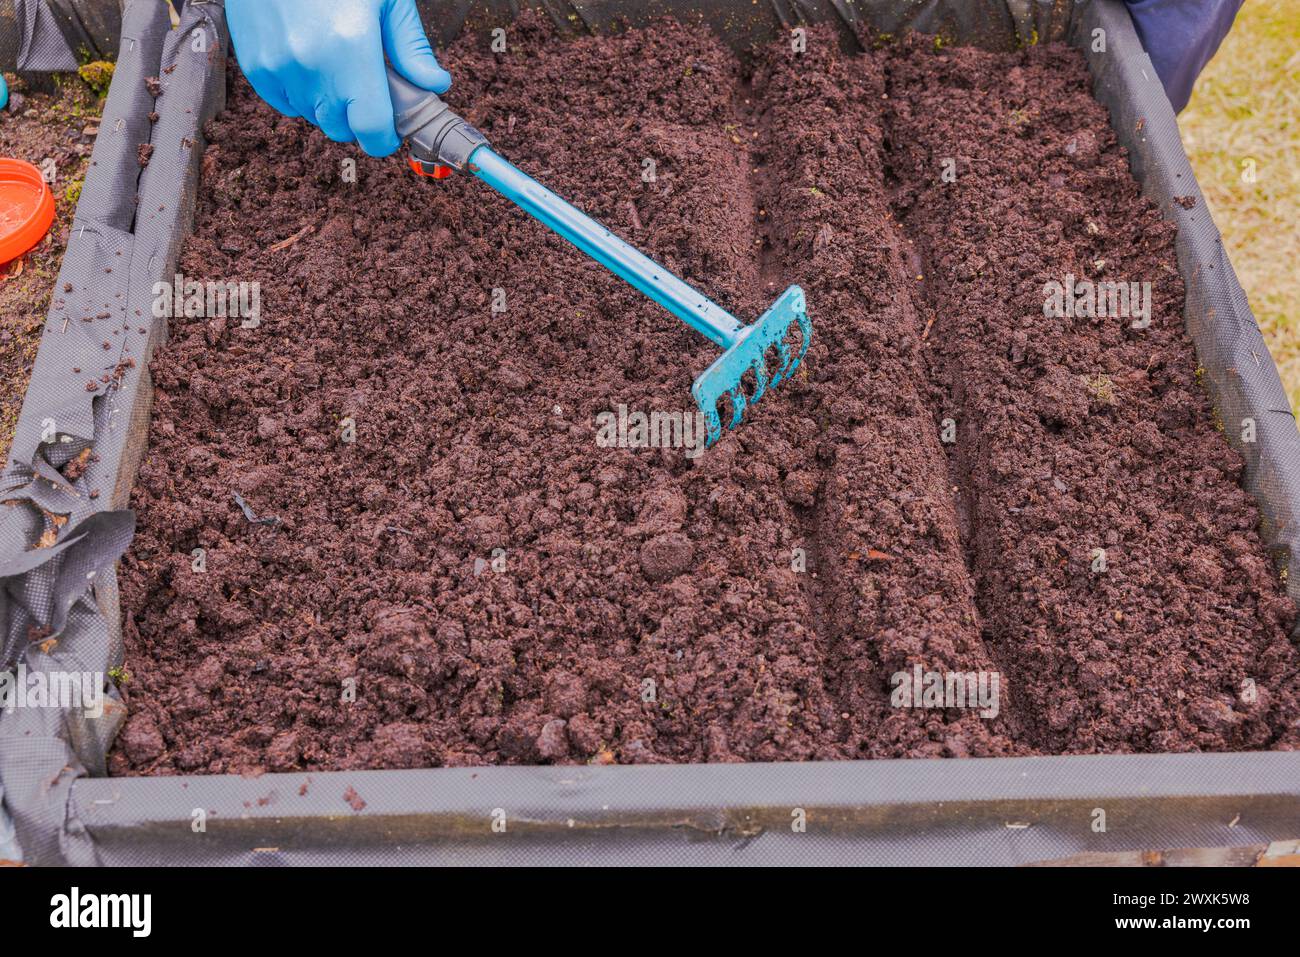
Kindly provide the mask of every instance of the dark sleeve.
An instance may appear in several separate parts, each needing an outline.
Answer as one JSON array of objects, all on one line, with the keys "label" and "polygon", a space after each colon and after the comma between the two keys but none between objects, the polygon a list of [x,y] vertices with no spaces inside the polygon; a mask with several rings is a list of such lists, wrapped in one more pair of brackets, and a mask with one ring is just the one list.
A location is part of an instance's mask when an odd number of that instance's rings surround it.
[{"label": "dark sleeve", "polygon": [[1152,61],[1175,111],[1180,112],[1187,104],[1196,78],[1214,54],[1231,27],[1243,0],[1126,0],[1139,37]]}]

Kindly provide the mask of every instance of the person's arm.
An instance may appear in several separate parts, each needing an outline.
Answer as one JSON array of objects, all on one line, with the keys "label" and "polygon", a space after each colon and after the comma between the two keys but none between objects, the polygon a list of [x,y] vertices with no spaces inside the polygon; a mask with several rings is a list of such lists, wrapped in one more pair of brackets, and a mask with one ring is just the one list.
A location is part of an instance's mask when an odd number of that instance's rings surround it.
[{"label": "person's arm", "polygon": [[367,154],[384,157],[399,147],[385,70],[385,53],[398,73],[421,88],[442,94],[451,86],[451,78],[435,58],[413,0],[226,0],[226,12],[237,61],[257,93],[284,115],[305,117],[336,142],[356,141]]},{"label": "person's arm", "polygon": [[1215,53],[1230,29],[1244,0],[1126,0],[1137,33],[1150,58],[1176,112],[1180,112],[1188,104],[1196,78]]}]

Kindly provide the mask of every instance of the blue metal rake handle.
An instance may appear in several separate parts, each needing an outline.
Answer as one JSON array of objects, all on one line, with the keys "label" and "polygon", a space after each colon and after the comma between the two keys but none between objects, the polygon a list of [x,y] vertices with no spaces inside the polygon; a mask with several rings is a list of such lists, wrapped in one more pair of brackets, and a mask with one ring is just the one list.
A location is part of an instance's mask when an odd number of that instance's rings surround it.
[{"label": "blue metal rake handle", "polygon": [[742,338],[747,327],[726,311],[667,270],[515,167],[485,145],[473,150],[468,170],[556,233],[724,349],[729,348]]}]

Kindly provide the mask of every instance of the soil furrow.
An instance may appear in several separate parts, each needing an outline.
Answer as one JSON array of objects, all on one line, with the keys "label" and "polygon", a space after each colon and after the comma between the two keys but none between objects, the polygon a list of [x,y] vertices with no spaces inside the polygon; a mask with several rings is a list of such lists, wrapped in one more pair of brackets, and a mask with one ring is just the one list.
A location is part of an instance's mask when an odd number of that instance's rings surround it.
[{"label": "soil furrow", "polygon": [[[765,207],[771,197],[779,195],[783,170],[769,162],[769,155],[781,155],[781,145],[774,137],[771,122],[750,75],[744,75],[736,82],[731,105],[733,119],[724,128],[733,142],[747,149],[744,190],[753,212],[752,260],[756,265],[758,297],[754,309],[763,311],[793,280],[781,254],[782,240],[773,233],[771,211]],[[801,456],[799,464],[788,459],[783,463],[782,476],[789,486],[786,497],[791,502],[788,555],[774,555],[776,561],[790,566],[803,593],[808,612],[807,623],[824,655],[829,649],[835,627],[827,598],[828,584],[835,575],[835,563],[826,559],[820,525],[823,513],[803,486],[809,485],[808,476],[816,475],[811,488],[823,488],[829,474],[826,463],[816,460],[812,449],[791,450]],[[788,403],[809,415],[815,408],[810,390],[801,388],[785,398]],[[801,387],[809,381],[806,368],[798,374]]]},{"label": "soil furrow", "polygon": [[[923,245],[919,246],[899,219],[902,212],[895,198],[904,187],[892,167],[892,115],[884,108],[881,119],[884,130],[882,156],[885,183],[891,199],[890,226],[902,252],[913,306],[922,325],[918,348],[921,380],[918,389],[932,411],[946,466],[946,483],[951,499],[966,574],[974,590],[975,617],[979,628],[983,652],[1004,681],[1010,673],[1001,658],[1001,650],[987,628],[982,597],[976,586],[979,565],[977,550],[979,527],[978,486],[972,478],[975,465],[970,456],[974,434],[966,414],[965,377],[960,365],[961,358],[948,351],[936,350],[932,337],[948,334],[950,321],[944,312],[949,306],[930,277],[932,265]],[[1022,714],[1016,706],[1015,689],[1004,686],[1006,734],[1017,741],[1023,733]],[[885,89],[893,94],[886,67]]]},{"label": "soil furrow", "polygon": [[923,328],[910,299],[905,255],[890,221],[881,161],[883,73],[875,57],[844,58],[830,34],[811,30],[805,53],[774,46],[757,83],[767,115],[769,155],[779,164],[761,201],[770,212],[774,245],[791,275],[797,275],[807,288],[817,332],[809,362],[810,391],[798,402],[818,422],[816,474],[792,478],[811,486],[807,504],[820,561],[818,582],[830,683],[846,723],[845,756],[1007,753],[1015,748],[1000,732],[1006,717],[990,720],[960,709],[915,710],[890,706],[895,674],[991,672],[995,670],[980,644],[978,619],[944,476],[946,467],[929,410],[917,389],[925,381],[918,347]]}]

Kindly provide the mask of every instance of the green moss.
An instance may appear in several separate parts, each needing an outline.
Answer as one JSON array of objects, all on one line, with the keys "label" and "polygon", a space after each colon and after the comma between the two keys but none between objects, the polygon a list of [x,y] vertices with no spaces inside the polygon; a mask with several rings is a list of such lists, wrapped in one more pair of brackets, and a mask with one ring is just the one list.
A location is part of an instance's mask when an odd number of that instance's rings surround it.
[{"label": "green moss", "polygon": [[1115,390],[1113,382],[1110,377],[1104,374],[1099,373],[1090,377],[1084,377],[1084,384],[1087,391],[1098,401],[1105,405],[1115,405]]},{"label": "green moss", "polygon": [[1018,33],[1016,40],[1017,47],[1022,48],[1031,46],[1035,46],[1039,43],[1040,37],[1036,27],[1031,30],[1029,37],[1026,38]]},{"label": "green moss", "polygon": [[114,63],[101,60],[91,62],[80,66],[77,71],[82,80],[100,97],[106,95],[114,73]]}]

